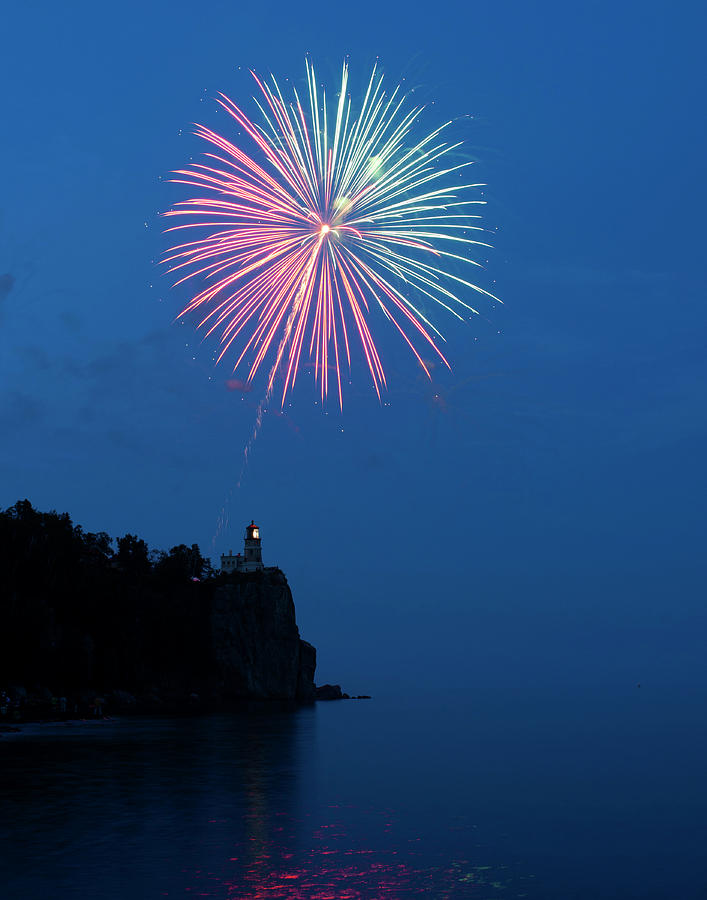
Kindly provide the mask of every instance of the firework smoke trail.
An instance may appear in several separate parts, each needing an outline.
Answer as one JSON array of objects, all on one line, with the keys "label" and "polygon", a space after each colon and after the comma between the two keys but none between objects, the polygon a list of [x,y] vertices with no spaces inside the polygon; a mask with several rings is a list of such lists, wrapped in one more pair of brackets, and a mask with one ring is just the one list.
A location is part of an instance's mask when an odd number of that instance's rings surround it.
[{"label": "firework smoke trail", "polygon": [[251,72],[260,92],[258,121],[252,120],[223,93],[216,99],[256,150],[252,156],[224,136],[198,124],[194,133],[211,146],[204,159],[174,173],[173,181],[202,191],[202,195],[175,204],[165,215],[182,219],[168,230],[198,236],[171,248],[163,259],[179,285],[194,279],[205,283],[179,315],[198,314],[206,337],[217,335],[221,346],[217,361],[233,353],[233,372],[246,365],[248,385],[262,368],[269,369],[266,394],[257,411],[255,428],[246,446],[242,476],[280,371],[282,375],[281,408],[295,385],[304,357],[312,361],[323,404],[332,386],[343,410],[342,372],[352,370],[353,344],[357,344],[379,400],[388,383],[375,337],[379,322],[388,321],[430,378],[430,366],[421,355],[425,350],[449,368],[449,363],[436,343],[445,339],[424,310],[444,309],[458,319],[478,312],[466,301],[470,291],[495,300],[499,299],[454,271],[452,266],[481,265],[467,254],[489,244],[468,235],[484,231],[473,208],[486,203],[469,193],[484,185],[453,181],[473,163],[446,161],[462,142],[447,143],[442,136],[450,121],[421,137],[413,135],[422,107],[410,107],[399,85],[387,94],[380,71],[373,69],[362,101],[357,108],[348,93],[348,64],[344,62],[338,96],[329,104],[325,90],[318,86],[313,65],[306,60],[307,92],[304,101],[294,87],[288,101],[274,77],[266,81]]},{"label": "firework smoke trail", "polygon": [[304,287],[311,277],[316,256],[313,252],[310,264],[295,302],[292,306],[270,375],[266,392],[257,409],[254,429],[244,449],[244,460],[236,487],[239,488],[247,466],[249,454],[261,428],[263,413],[270,400],[274,386],[275,376],[283,356],[286,345],[289,341],[293,322],[297,314],[304,292]]},{"label": "firework smoke trail", "polygon": [[[276,371],[291,333],[292,324],[298,308],[297,301],[292,307],[268,382],[268,386],[265,394],[258,404],[254,428],[244,448],[242,465],[235,489],[239,490],[246,471],[250,454],[261,429],[263,418],[263,414],[271,398]],[[234,488],[232,488],[219,514],[217,521],[217,527],[212,539],[212,547],[215,548],[216,541],[220,535],[227,527],[229,522],[227,509],[233,494]],[[307,278],[311,277],[313,264],[308,273]],[[311,261],[314,262],[314,253]]]}]

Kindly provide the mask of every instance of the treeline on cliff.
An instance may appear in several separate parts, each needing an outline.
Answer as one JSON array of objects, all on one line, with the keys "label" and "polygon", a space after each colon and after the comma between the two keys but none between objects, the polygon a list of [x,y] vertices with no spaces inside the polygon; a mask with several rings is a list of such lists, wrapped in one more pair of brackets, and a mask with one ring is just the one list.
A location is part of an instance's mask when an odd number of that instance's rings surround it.
[{"label": "treeline on cliff", "polygon": [[151,551],[142,539],[129,533],[113,542],[109,534],[86,532],[65,513],[36,511],[26,499],[0,513],[0,685],[45,686],[55,694],[69,695],[84,688],[144,692],[151,684],[161,691],[197,691],[208,687],[213,668],[209,631],[209,618],[214,589],[226,578],[214,572],[196,544],[175,546],[169,552]]}]

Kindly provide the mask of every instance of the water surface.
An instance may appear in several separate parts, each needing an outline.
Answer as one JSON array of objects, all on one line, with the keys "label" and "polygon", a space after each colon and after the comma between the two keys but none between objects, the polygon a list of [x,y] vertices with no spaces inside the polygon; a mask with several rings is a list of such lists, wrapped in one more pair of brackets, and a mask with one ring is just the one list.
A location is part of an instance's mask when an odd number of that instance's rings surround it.
[{"label": "water surface", "polygon": [[257,898],[507,898],[596,900],[600,898],[705,898],[707,893],[704,760],[707,741],[701,698],[656,693],[633,685],[610,696],[508,693],[478,700],[461,690],[425,700],[415,697],[325,704],[291,711],[272,707],[231,714],[169,720],[127,719],[86,724],[25,726],[21,735],[5,735],[0,742],[2,808],[0,855],[4,900],[55,900],[182,897]]}]

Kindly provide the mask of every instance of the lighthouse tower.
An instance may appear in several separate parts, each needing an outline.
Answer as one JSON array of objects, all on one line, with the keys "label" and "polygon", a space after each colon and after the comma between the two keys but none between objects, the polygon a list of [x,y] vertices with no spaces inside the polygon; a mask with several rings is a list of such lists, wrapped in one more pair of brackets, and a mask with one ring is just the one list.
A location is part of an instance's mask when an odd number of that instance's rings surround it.
[{"label": "lighthouse tower", "polygon": [[231,549],[228,554],[221,554],[221,571],[225,573],[240,572],[251,572],[262,571],[264,568],[262,560],[260,529],[252,520],[251,524],[246,527],[243,556],[239,553],[234,556]]},{"label": "lighthouse tower", "polygon": [[260,531],[258,526],[251,520],[251,524],[246,527],[243,558],[238,567],[238,571],[247,572],[260,571],[264,568],[262,560]]}]

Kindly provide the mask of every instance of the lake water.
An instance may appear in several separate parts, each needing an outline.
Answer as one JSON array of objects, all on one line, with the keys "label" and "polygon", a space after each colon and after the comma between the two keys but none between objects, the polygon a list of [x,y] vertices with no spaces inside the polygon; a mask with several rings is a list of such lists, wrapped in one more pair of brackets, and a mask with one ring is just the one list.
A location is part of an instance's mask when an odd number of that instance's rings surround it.
[{"label": "lake water", "polygon": [[164,897],[261,898],[527,898],[531,900],[596,900],[600,898],[687,900],[707,897],[706,754],[705,697],[632,685],[609,696],[507,692],[479,700],[460,690],[429,699],[410,697],[327,703],[291,711],[274,708],[180,720],[129,719],[62,726],[34,725],[0,739],[2,817],[0,824],[0,896],[5,900],[145,900]]}]

